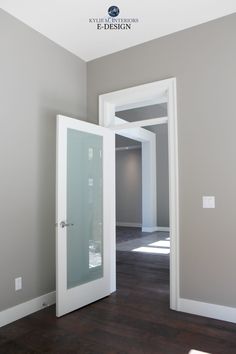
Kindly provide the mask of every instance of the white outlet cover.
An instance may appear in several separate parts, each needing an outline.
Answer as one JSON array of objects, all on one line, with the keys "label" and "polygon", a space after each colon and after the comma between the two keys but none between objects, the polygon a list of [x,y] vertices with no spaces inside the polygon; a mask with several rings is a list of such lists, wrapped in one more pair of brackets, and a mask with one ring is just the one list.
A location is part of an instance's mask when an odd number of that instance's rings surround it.
[{"label": "white outlet cover", "polygon": [[22,277],[17,277],[19,278],[15,278],[15,291],[21,290],[22,288]]},{"label": "white outlet cover", "polygon": [[203,196],[203,208],[215,208],[215,196]]}]

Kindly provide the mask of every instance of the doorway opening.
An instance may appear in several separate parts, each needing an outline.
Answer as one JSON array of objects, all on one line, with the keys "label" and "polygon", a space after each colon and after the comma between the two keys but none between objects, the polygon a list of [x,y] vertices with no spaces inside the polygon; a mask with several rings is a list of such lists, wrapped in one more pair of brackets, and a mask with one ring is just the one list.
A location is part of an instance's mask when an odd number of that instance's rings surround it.
[{"label": "doorway opening", "polygon": [[[178,245],[179,241],[179,208],[178,185],[178,163],[177,120],[176,97],[176,80],[174,78],[151,83],[101,95],[99,98],[99,124],[112,130],[123,137],[135,140],[142,143],[142,153],[146,157],[142,159],[142,170],[147,171],[142,177],[147,179],[148,183],[144,183],[142,179],[142,220],[141,222],[142,232],[154,233],[162,231],[157,227],[168,227],[168,226],[158,224],[157,217],[157,198],[152,197],[157,195],[155,190],[156,182],[156,165],[154,161],[153,153],[156,147],[152,141],[151,135],[155,135],[152,130],[154,126],[165,124],[167,126],[168,144],[168,168],[169,176],[168,181],[169,193],[169,234],[163,239],[151,240],[145,248],[147,252],[151,253],[151,249],[156,247],[156,251],[166,253],[170,252],[170,308],[178,311],[179,289],[179,249]],[[111,292],[116,291],[116,263],[115,250],[116,236],[112,234],[111,258],[113,261],[111,273]],[[145,107],[155,107],[159,109],[159,114],[144,117],[143,112],[139,115],[135,115],[130,114],[129,118],[124,117],[124,113],[145,109]],[[136,247],[132,254],[139,252]],[[170,244],[170,250],[165,246]],[[140,130],[143,135],[139,138]],[[114,204],[114,214],[115,212],[115,202]],[[167,229],[162,232],[167,232]]]},{"label": "doorway opening", "polygon": [[[135,293],[139,293],[143,286],[150,288],[150,293],[162,293],[162,300],[169,297],[169,260],[170,248],[169,225],[169,201],[168,148],[168,131],[167,122],[152,126],[140,127],[134,131],[134,128],[126,129],[124,136],[121,129],[116,136],[116,246],[117,268],[117,290],[127,287],[123,282],[124,275],[131,277],[129,287],[132,283],[130,293],[135,289]],[[159,104],[115,113],[116,116],[128,119],[137,119],[141,116],[144,119],[166,114],[166,107]]]}]

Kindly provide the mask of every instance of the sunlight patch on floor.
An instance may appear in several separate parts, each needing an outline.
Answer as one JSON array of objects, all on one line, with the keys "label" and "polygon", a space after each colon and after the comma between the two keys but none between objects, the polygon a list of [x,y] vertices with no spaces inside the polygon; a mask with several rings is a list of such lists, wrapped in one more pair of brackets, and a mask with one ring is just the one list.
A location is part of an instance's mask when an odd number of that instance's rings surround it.
[{"label": "sunlight patch on floor", "polygon": [[149,244],[148,246],[159,247],[171,248],[170,247],[170,241],[166,240],[159,240],[161,241],[157,241]]},{"label": "sunlight patch on floor", "polygon": [[204,352],[196,350],[190,350],[189,354],[211,354],[207,352]]},{"label": "sunlight patch on floor", "polygon": [[165,248],[153,247],[139,247],[137,248],[132,250],[132,252],[140,252],[145,253],[162,254],[168,254],[170,253],[170,249]]},{"label": "sunlight patch on floor", "polygon": [[162,240],[160,240],[146,244],[136,248],[132,249],[132,252],[137,252],[153,254],[162,254],[166,255],[170,254],[170,239],[169,237]]},{"label": "sunlight patch on floor", "polygon": [[[131,238],[125,241],[123,241],[117,242],[117,251],[140,252],[142,252],[152,254],[156,254],[156,255],[160,254],[168,256],[170,253],[170,242],[169,233],[167,232],[157,232],[148,234],[144,233],[140,238],[140,236],[136,238]],[[162,251],[164,250],[162,249],[168,249],[166,250]]]}]

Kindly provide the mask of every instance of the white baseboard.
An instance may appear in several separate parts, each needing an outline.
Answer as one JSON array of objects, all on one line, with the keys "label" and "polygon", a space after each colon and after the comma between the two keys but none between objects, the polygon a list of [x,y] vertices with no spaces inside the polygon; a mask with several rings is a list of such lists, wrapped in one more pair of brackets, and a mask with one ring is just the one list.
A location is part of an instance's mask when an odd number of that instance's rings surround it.
[{"label": "white baseboard", "polygon": [[[188,313],[220,320],[236,323],[236,308],[219,305],[197,301],[181,298],[179,298],[178,303],[178,311],[184,312]],[[1,327],[31,314],[40,310],[48,306],[55,304],[56,298],[56,293],[54,292],[49,293],[10,308],[0,312],[0,327]]]},{"label": "white baseboard", "polygon": [[154,226],[156,227],[142,227],[142,225],[141,223],[123,222],[116,222],[116,226],[119,227],[137,227],[142,228],[142,232],[153,232],[157,231],[168,232],[170,231],[170,228],[168,227]]},{"label": "white baseboard", "polygon": [[157,229],[157,231],[168,232],[170,231],[170,228],[168,227],[164,227],[158,226]]},{"label": "white baseboard", "polygon": [[0,312],[0,327],[1,327],[17,320],[31,314],[40,310],[46,307],[54,304],[56,300],[56,295],[55,291],[50,293],[46,294],[28,301],[7,309]]},{"label": "white baseboard", "polygon": [[149,233],[153,232],[158,231],[158,227],[142,227],[142,232],[151,232]]},{"label": "white baseboard", "polygon": [[142,232],[154,232],[159,231],[166,232],[170,231],[170,228],[168,227],[164,227],[157,226],[153,227],[142,227]]},{"label": "white baseboard", "polygon": [[118,222],[117,221],[116,226],[120,227],[118,226],[123,227],[142,227],[142,224],[138,223],[122,222]]},{"label": "white baseboard", "polygon": [[178,301],[178,309],[179,311],[188,313],[207,317],[219,320],[227,321],[229,322],[236,323],[236,308],[219,305],[208,303],[197,301],[181,298]]}]

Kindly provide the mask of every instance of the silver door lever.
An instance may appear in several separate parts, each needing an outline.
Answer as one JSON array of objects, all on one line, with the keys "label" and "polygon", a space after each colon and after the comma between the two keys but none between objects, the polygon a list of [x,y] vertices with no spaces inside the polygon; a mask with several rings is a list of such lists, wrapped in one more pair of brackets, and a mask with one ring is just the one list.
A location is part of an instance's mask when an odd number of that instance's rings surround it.
[{"label": "silver door lever", "polygon": [[70,227],[68,226],[72,226],[75,224],[71,223],[66,223],[65,221],[61,221],[60,224],[61,228]]}]

